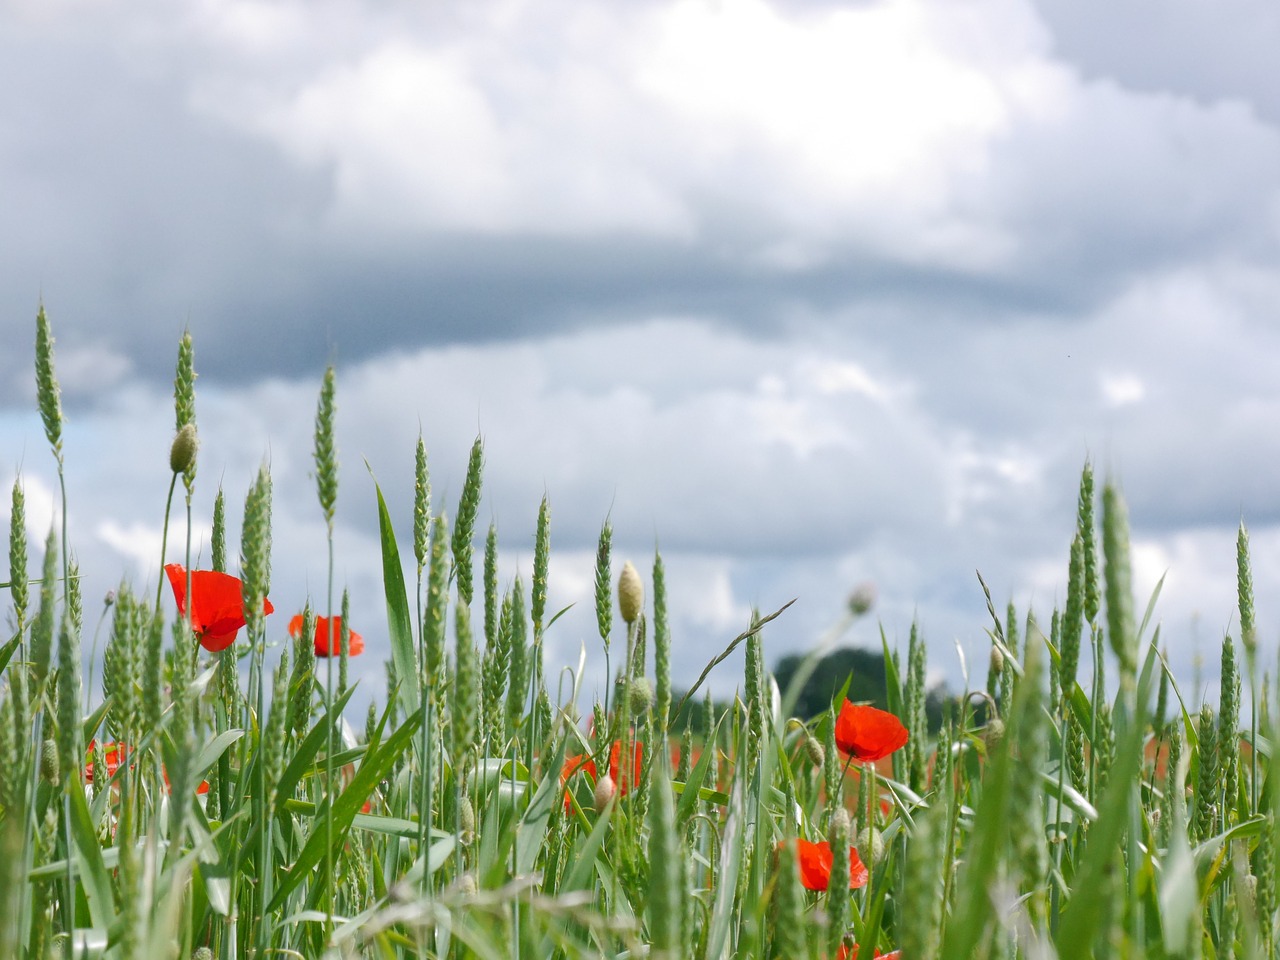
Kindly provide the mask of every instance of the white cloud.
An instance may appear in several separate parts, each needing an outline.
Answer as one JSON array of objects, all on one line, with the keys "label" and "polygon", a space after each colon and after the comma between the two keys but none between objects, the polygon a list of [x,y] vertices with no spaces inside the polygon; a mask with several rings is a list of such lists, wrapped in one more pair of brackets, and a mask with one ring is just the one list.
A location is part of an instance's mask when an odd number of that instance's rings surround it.
[{"label": "white cloud", "polygon": [[[0,74],[34,91],[0,135],[9,222],[0,292],[26,311],[42,287],[53,304],[69,410],[67,446],[73,546],[106,587],[153,552],[166,488],[172,341],[186,316],[197,333],[202,451],[195,521],[207,527],[215,484],[226,488],[233,540],[246,485],[264,458],[276,477],[277,593],[282,608],[298,605],[323,582],[324,533],[311,484],[310,439],[317,382],[294,379],[334,355],[340,360],[340,566],[372,638],[383,615],[367,456],[398,518],[405,517],[419,417],[430,448],[437,503],[453,511],[470,440],[483,431],[490,460],[484,506],[503,531],[504,573],[528,568],[534,512],[545,490],[553,503],[553,604],[578,603],[553,640],[573,647],[591,636],[592,550],[603,517],[614,518],[619,554],[664,545],[687,669],[739,630],[744,608],[802,597],[769,637],[770,651],[804,646],[836,618],[851,583],[874,579],[889,636],[900,636],[917,611],[942,663],[954,639],[981,645],[985,611],[970,570],[981,568],[997,594],[1042,607],[1060,596],[1079,465],[1087,454],[1124,484],[1133,510],[1141,580],[1162,563],[1207,623],[1229,616],[1229,531],[1241,514],[1259,525],[1258,549],[1274,546],[1280,335],[1276,331],[1280,134],[1243,103],[1135,88],[1076,69],[1027,0],[892,0],[871,4],[477,2],[465,5],[374,4],[357,0],[206,0],[184,5],[102,1],[1,13]],[[54,482],[36,420],[0,428],[27,482],[30,532],[41,540],[54,516]],[[18,355],[0,357],[0,383],[31,383]],[[1189,606],[1171,606],[1169,638],[1176,638]]]},{"label": "white cloud", "polygon": [[[191,96],[200,109],[268,141],[307,167],[328,171],[334,196],[327,229],[364,237],[378,231],[530,232],[558,236],[637,234],[684,245],[710,242],[730,257],[788,274],[824,267],[850,248],[909,264],[1005,277],[1027,266],[1043,271],[1055,256],[1086,257],[1091,239],[1105,233],[1156,247],[1194,241],[1198,233],[1232,227],[1245,196],[1262,184],[1274,192],[1277,137],[1243,112],[1089,83],[1052,54],[1052,39],[1029,2],[991,0],[963,5],[902,1],[800,12],[757,0],[727,4],[676,0],[643,8],[480,4],[464,24],[446,24],[405,13],[356,18],[357,4],[323,4],[318,15],[301,19],[243,4],[218,5],[220,30],[192,36],[235,63],[194,77]],[[265,38],[287,28],[292,42],[311,53],[280,62]]]},{"label": "white cloud", "polygon": [[1141,378],[1132,374],[1117,373],[1119,374],[1104,374],[1101,378],[1100,386],[1103,397],[1108,406],[1117,408],[1142,401],[1146,395],[1146,388]]}]

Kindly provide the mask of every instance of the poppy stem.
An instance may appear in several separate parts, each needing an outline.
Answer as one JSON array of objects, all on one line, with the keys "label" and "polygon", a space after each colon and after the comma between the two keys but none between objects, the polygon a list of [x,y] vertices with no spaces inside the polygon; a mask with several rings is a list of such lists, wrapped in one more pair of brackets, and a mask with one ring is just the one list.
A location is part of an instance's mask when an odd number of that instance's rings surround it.
[{"label": "poppy stem", "polygon": [[326,840],[326,906],[325,939],[327,944],[333,936],[334,896],[334,876],[332,826],[332,816],[335,799],[333,760],[334,746],[333,685],[334,620],[333,611],[334,550],[333,535],[333,522],[330,516],[328,526],[327,620],[326,627],[326,788],[328,795],[325,820]]},{"label": "poppy stem", "polygon": [[[155,605],[156,614],[159,615],[162,597],[162,590],[164,579],[163,575],[167,548],[167,537],[173,496],[179,474],[175,471],[172,475],[167,497],[162,532],[160,564],[160,575],[157,582]],[[189,600],[190,588],[189,583],[187,598]]]}]

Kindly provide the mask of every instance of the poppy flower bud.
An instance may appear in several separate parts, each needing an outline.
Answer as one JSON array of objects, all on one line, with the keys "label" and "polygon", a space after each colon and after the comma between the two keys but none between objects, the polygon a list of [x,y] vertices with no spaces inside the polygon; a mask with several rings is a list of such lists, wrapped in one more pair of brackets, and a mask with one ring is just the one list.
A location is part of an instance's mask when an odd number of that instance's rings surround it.
[{"label": "poppy flower bud", "polygon": [[478,888],[475,876],[471,873],[465,873],[459,880],[458,886],[461,893],[465,896],[474,896],[477,892]]},{"label": "poppy flower bud", "polygon": [[989,752],[995,748],[1003,739],[1005,732],[1005,724],[999,717],[993,717],[987,723],[983,729],[982,736],[985,746]]},{"label": "poppy flower bud", "polygon": [[829,835],[834,843],[837,835],[844,835],[849,830],[851,821],[847,809],[842,806],[836,808],[830,817],[829,830]]},{"label": "poppy flower bud", "polygon": [[868,827],[859,832],[856,846],[860,857],[868,866],[874,866],[882,857],[884,853],[884,842],[880,832],[872,827]]},{"label": "poppy flower bud", "polygon": [[993,645],[990,654],[990,673],[997,675],[1002,674],[1004,663],[1004,657],[999,647]]},{"label": "poppy flower bud", "polygon": [[865,582],[856,586],[848,597],[847,604],[850,615],[856,617],[861,616],[870,611],[876,599],[876,589],[874,584],[870,582]]},{"label": "poppy flower bud", "polygon": [[643,607],[644,595],[643,583],[635,567],[629,560],[624,566],[618,581],[618,597],[619,607],[623,620],[630,625],[638,618]]},{"label": "poppy flower bud", "polygon": [[198,444],[198,440],[195,423],[186,423],[176,435],[171,446],[170,457],[170,468],[173,473],[188,473],[194,465]]},{"label": "poppy flower bud", "polygon": [[610,775],[606,774],[597,781],[594,793],[594,806],[598,814],[602,814],[615,797],[617,792],[616,783]]},{"label": "poppy flower bud", "polygon": [[825,750],[823,744],[811,735],[805,738],[805,747],[806,753],[811,763],[818,767],[824,766],[825,758]]},{"label": "poppy flower bud", "polygon": [[647,678],[633,678],[630,689],[630,709],[633,717],[641,717],[652,707],[654,700],[654,693],[652,687]]}]

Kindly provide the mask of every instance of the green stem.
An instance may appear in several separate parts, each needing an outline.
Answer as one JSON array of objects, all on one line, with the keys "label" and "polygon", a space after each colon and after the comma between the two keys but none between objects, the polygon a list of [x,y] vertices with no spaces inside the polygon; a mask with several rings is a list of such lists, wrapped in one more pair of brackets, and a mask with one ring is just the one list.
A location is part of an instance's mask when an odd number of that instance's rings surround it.
[{"label": "green stem", "polygon": [[333,672],[334,636],[333,599],[334,559],[333,525],[331,520],[328,527],[327,622],[326,657],[326,787],[328,794],[325,819],[326,853],[326,904],[325,943],[329,942],[333,934],[334,892],[332,825],[332,811],[335,798],[333,767],[334,719],[332,710],[333,704]]}]

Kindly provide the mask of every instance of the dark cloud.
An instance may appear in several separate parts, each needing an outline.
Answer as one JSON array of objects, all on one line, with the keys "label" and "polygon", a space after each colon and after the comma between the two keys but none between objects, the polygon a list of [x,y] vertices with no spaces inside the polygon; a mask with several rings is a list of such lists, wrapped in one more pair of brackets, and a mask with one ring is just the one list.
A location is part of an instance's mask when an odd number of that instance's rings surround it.
[{"label": "dark cloud", "polygon": [[1054,52],[1078,66],[1087,76],[1109,78],[1126,87],[1155,92],[1167,92],[1204,102],[1234,99],[1248,104],[1272,125],[1280,123],[1280,89],[1274,53],[1280,46],[1280,10],[1265,0],[1226,0],[1214,4],[1186,0],[1157,4],[1136,0],[1109,2],[1065,0],[1035,0],[1035,5],[1052,31]]},{"label": "dark cloud", "polygon": [[[820,335],[822,318],[857,315],[861,330],[896,340],[1019,322],[1028,314],[1070,323],[1121,293],[1136,274],[1223,253],[1261,262],[1275,255],[1276,237],[1263,212],[1277,188],[1280,143],[1241,109],[1138,96],[1115,84],[1079,87],[1053,64],[1040,64],[1048,96],[1022,91],[1004,119],[978,138],[977,161],[942,167],[942,193],[923,207],[907,174],[878,196],[845,195],[825,204],[799,149],[792,158],[756,133],[711,127],[723,159],[709,164],[696,127],[661,113],[660,102],[610,76],[605,111],[596,117],[546,54],[555,23],[526,43],[483,19],[431,24],[439,39],[405,9],[362,14],[360,4],[326,4],[292,55],[275,59],[266,8],[203,30],[157,10],[133,17],[11,17],[0,52],[0,82],[27,95],[10,98],[0,138],[7,229],[0,239],[0,309],[18,335],[43,295],[61,331],[121,359],[136,377],[168,378],[177,334],[188,323],[200,331],[204,375],[232,384],[313,371],[332,358],[352,363],[388,351],[630,324],[653,315],[694,315],[768,338]],[[443,47],[491,66],[497,51],[528,58],[525,80],[545,84],[556,110],[535,114],[511,75],[460,70],[458,111],[492,109],[506,120],[493,136],[512,164],[514,193],[473,224],[465,205],[450,208],[448,180],[398,204],[375,192],[396,126],[372,128],[390,140],[351,146],[358,128],[343,140],[341,92],[379,83],[387,46],[407,69]],[[997,92],[1022,82],[986,51],[973,59]],[[6,356],[4,399],[25,402],[23,365]],[[298,106],[307,93],[335,98],[332,121]],[[566,152],[558,161],[536,131],[544,120],[563,134]],[[466,181],[468,154],[444,169],[426,141],[424,159]],[[361,176],[373,184],[369,210],[349,193]],[[568,62],[594,68],[594,59],[565,38]],[[627,190],[653,190],[653,217]],[[830,11],[814,7],[801,22],[809,29]],[[590,175],[602,180],[598,195],[581,192]],[[92,379],[68,392],[93,395]]]}]

